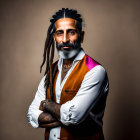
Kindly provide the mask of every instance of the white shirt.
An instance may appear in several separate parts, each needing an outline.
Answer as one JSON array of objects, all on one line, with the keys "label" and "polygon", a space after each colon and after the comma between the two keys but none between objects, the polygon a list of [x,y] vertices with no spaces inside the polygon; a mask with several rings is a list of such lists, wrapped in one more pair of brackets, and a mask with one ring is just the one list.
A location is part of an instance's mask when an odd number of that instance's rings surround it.
[{"label": "white shirt", "polygon": [[[106,71],[105,70],[101,65],[97,65],[92,69],[88,72],[86,74],[82,82],[81,86],[76,95],[73,99],[61,105],[60,112],[60,114],[61,122],[66,125],[73,124],[77,124],[81,122],[85,117],[88,113],[101,127],[103,123],[98,121],[98,114],[94,115],[91,111],[91,110],[98,100],[98,98],[104,94],[106,94],[108,90],[108,80],[105,79],[106,75]],[[38,117],[43,112],[39,110],[40,103],[41,101],[46,99],[46,92],[44,86],[44,84],[45,76],[44,76],[41,81],[39,85],[34,99],[29,108],[27,116],[29,123],[35,128],[39,127],[38,121]],[[67,73],[61,84],[61,74],[63,59],[60,58],[58,62],[58,66],[59,72],[56,83],[55,91],[56,95],[56,102],[58,103],[60,102],[61,92],[65,83],[72,71],[79,61],[80,60],[84,57],[85,53],[82,49],[74,60],[72,66]],[[60,138],[60,131],[61,127],[57,127],[52,129],[51,129],[50,133],[49,140],[59,140],[56,138]],[[103,82],[105,82],[104,85],[106,86],[102,87]],[[100,114],[103,114],[104,110],[101,111]],[[103,90],[102,91],[102,92],[99,91]]]}]

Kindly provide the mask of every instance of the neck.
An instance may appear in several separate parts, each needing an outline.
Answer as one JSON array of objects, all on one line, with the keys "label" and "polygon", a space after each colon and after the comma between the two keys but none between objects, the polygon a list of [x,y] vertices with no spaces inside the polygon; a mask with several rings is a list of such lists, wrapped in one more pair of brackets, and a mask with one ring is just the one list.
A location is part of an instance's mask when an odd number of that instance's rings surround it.
[{"label": "neck", "polygon": [[68,59],[63,59],[63,65],[68,65],[72,64],[75,57]]}]

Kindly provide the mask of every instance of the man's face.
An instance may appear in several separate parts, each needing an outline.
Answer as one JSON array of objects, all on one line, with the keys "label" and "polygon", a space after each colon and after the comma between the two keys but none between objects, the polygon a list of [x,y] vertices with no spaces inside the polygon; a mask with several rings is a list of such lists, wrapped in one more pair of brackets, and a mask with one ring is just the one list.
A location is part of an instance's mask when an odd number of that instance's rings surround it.
[{"label": "man's face", "polygon": [[77,21],[71,18],[62,18],[64,19],[60,19],[56,21],[55,25],[55,29],[54,38],[56,42],[56,46],[59,54],[61,58],[66,59],[68,59],[74,57],[79,51],[81,47],[81,39],[82,33],[77,29],[76,24],[77,26]]}]

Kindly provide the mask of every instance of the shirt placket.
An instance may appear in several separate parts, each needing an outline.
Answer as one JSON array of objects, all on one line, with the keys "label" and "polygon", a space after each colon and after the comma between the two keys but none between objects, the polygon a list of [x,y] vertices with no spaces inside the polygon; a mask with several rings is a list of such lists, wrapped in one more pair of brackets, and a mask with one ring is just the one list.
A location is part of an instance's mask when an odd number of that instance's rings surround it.
[{"label": "shirt placket", "polygon": [[71,68],[70,68],[68,72],[64,78],[62,82],[61,81],[61,73],[62,69],[62,65],[61,63],[61,68],[58,78],[58,82],[59,88],[58,86],[59,90],[57,93],[57,97],[58,101],[57,103],[61,102],[60,101],[61,93],[64,85],[70,74],[76,65],[77,63],[74,61]]}]

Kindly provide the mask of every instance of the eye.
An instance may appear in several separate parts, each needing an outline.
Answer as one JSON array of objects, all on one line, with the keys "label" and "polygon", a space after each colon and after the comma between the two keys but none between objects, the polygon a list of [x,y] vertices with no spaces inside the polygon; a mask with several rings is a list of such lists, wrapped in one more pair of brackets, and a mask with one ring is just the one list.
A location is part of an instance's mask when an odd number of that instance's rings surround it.
[{"label": "eye", "polygon": [[56,31],[55,34],[58,36],[60,36],[64,33],[60,31]]},{"label": "eye", "polygon": [[74,30],[72,30],[70,31],[69,32],[70,35],[75,35],[76,33],[76,31]]}]

